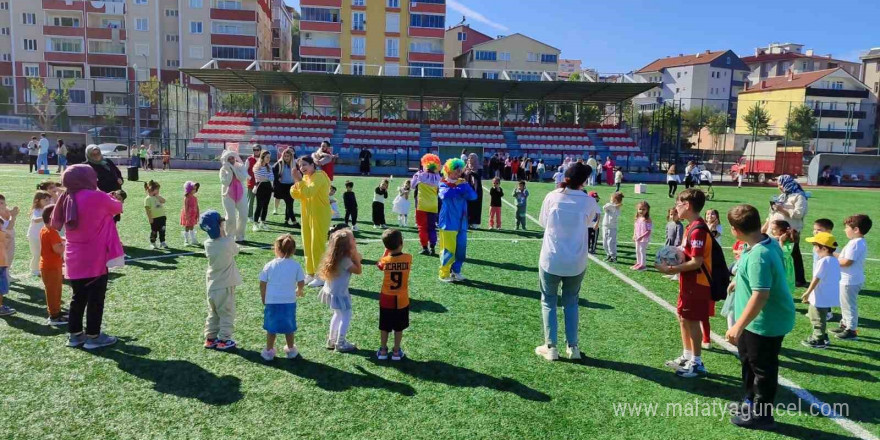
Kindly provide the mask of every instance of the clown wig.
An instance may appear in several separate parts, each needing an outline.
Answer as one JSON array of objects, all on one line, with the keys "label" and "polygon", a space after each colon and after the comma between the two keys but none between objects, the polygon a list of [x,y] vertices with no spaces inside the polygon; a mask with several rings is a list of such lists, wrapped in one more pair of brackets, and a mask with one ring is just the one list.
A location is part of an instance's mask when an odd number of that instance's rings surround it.
[{"label": "clown wig", "polygon": [[461,159],[457,159],[453,158],[447,160],[443,167],[443,174],[448,177],[448,174],[453,171],[457,171],[465,169],[465,163]]},{"label": "clown wig", "polygon": [[439,172],[442,164],[440,159],[437,155],[428,153],[424,155],[421,159],[421,164],[424,170],[430,172],[434,173]]}]

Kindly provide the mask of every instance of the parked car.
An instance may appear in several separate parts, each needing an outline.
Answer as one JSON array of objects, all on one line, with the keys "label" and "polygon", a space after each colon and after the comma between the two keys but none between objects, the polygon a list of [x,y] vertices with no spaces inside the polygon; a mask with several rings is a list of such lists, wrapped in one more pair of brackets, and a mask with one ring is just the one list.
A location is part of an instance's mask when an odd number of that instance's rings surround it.
[{"label": "parked car", "polygon": [[[111,143],[103,143],[96,146],[101,150],[103,157],[110,159],[129,159],[129,147],[123,144]],[[89,145],[91,146],[95,144]]]}]

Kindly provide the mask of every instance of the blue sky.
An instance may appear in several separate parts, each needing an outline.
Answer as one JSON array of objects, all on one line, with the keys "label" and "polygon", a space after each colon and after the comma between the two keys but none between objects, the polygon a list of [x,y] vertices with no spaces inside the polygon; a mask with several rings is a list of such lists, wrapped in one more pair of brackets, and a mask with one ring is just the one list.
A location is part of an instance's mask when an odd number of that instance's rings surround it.
[{"label": "blue sky", "polygon": [[[561,49],[563,58],[583,59],[583,67],[595,68],[604,73],[624,72],[637,69],[658,58],[681,53],[694,53],[706,50],[732,49],[740,56],[753,55],[754,48],[773,42],[792,42],[804,44],[806,49],[814,49],[817,54],[832,54],[836,58],[857,61],[860,53],[872,47],[880,47],[880,0],[862,0],[835,4],[817,0],[800,0],[789,2],[758,0],[721,1],[717,0],[551,0],[535,1],[513,0],[447,0],[447,26],[460,22],[463,14],[473,28],[491,36],[521,33]],[[284,0],[298,9],[300,0]]]}]

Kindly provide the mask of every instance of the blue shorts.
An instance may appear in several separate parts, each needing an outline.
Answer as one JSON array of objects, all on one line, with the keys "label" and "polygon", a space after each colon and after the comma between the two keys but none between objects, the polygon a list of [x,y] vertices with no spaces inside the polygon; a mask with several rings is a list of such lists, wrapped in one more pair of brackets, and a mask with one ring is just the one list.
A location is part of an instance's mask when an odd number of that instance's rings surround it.
[{"label": "blue shorts", "polygon": [[266,304],[264,310],[264,324],[263,328],[269,333],[278,334],[284,334],[293,333],[297,331],[296,318],[296,303],[288,303],[284,304]]},{"label": "blue shorts", "polygon": [[9,291],[8,267],[0,267],[0,295],[6,295]]}]

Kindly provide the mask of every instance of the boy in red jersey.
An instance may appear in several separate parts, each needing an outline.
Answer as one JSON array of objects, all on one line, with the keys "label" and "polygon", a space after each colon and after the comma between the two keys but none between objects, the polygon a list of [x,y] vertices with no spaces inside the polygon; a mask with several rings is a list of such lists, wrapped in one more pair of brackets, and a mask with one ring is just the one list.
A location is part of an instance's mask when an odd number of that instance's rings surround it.
[{"label": "boy in red jersey", "polygon": [[386,250],[382,258],[378,261],[377,265],[384,273],[383,282],[379,299],[380,308],[379,319],[379,327],[381,334],[381,344],[376,356],[380,360],[387,360],[389,352],[387,344],[390,331],[394,333],[394,344],[391,356],[392,361],[400,361],[405,355],[401,348],[402,333],[409,325],[409,308],[408,283],[412,262],[412,255],[403,253],[403,238],[400,231],[392,228],[385,231],[381,237]]}]

